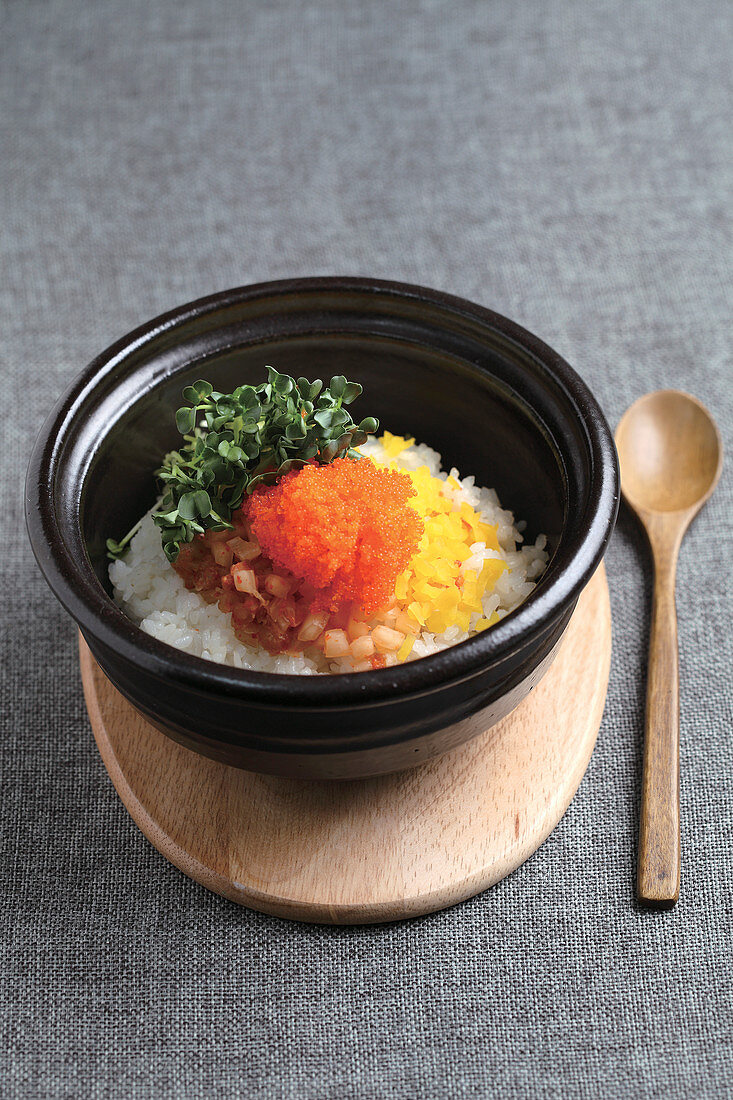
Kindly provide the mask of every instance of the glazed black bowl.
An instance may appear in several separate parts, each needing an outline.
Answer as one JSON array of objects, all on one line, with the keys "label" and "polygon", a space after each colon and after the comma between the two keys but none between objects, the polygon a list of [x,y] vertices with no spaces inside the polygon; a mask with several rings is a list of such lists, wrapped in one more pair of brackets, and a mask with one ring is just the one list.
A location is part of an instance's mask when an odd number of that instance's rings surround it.
[{"label": "glazed black bowl", "polygon": [[[303,777],[344,778],[381,774],[411,766],[464,742],[506,715],[538,681],[551,660],[581,592],[599,563],[614,525],[618,503],[618,465],[609,426],[585,384],[553,350],[511,321],[469,302],[419,287],[363,279],[321,278],[263,284],[219,293],[161,316],[120,340],[87,367],[49,416],[34,449],[27,479],[26,517],[33,550],[48,583],[79,626],[93,654],[110,680],[151,723],[190,749],[252,771]],[[438,654],[390,669],[338,676],[300,677],[239,671],[179,652],[140,631],[113,602],[107,577],[106,537],[120,538],[156,500],[153,472],[178,439],[173,417],[183,387],[202,375],[222,391],[263,380],[265,363],[285,373],[325,378],[342,373],[365,386],[354,415],[378,415],[383,427],[428,443],[442,453],[444,464],[497,489],[503,505],[528,522],[527,537],[547,533],[552,559],[540,583],[523,605],[491,629]]]}]

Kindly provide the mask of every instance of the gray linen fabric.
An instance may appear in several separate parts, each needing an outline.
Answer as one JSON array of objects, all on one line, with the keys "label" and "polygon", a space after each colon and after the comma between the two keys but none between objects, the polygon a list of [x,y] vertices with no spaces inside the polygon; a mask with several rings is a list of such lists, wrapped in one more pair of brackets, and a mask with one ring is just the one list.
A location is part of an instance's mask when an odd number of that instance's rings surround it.
[{"label": "gray linen fabric", "polygon": [[716,412],[731,454],[733,419],[730,312],[731,8],[724,0],[646,2],[399,2],[99,3],[5,0],[0,31],[2,221],[1,356],[4,399],[0,525],[3,615],[2,741],[2,1095],[10,1097],[268,1097],[309,1098],[730,1096],[733,1077],[731,627],[731,477],[724,481],[684,543],[679,574],[684,864],[681,903],[671,914],[641,912],[632,900],[650,568],[639,532],[624,514],[607,557],[616,634],[608,703],[595,754],[577,797],[556,831],[530,862],[496,888],[450,911],[395,926],[339,929],[289,924],[239,909],[184,878],[142,838],[118,800],[93,745],[78,678],[74,629],[35,570],[22,529],[21,484],[31,441],[51,403],[92,356],[136,324],[174,305],[227,286],[292,275],[364,274],[423,283],[479,301],[518,320],[556,347],[591,385],[612,424],[640,393],[663,386],[692,390]]}]

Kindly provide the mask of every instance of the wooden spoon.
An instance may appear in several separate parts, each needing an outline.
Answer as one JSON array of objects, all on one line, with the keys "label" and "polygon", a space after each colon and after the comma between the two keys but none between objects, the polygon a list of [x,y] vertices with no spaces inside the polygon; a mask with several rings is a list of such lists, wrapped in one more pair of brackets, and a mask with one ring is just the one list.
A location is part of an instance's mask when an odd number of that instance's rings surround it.
[{"label": "wooden spoon", "polygon": [[636,896],[641,903],[664,908],[672,907],[678,899],[680,874],[679,717],[677,627],[675,603],[675,572],[680,543],[689,523],[711,495],[721,474],[723,450],[719,432],[709,412],[697,399],[677,390],[663,390],[643,396],[628,409],[618,425],[615,438],[619,455],[623,496],[646,530],[654,561],[654,586],[650,642]]}]

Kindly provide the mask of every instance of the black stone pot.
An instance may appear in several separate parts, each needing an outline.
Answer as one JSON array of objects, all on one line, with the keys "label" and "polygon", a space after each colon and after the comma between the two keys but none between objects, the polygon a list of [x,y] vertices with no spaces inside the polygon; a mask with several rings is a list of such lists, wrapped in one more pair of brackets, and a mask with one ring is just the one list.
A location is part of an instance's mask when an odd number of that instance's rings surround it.
[{"label": "black stone pot", "polygon": [[[511,321],[469,302],[420,287],[364,279],[320,278],[269,283],[222,292],[157,318],[116,343],[87,367],[49,416],[35,446],[27,478],[26,517],[33,550],[48,583],[74,619],[108,678],[152,724],[190,749],[249,770],[290,776],[344,778],[379,774],[411,766],[468,740],[509,712],[537,682],[551,660],[581,592],[602,558],[617,514],[619,474],[609,426],[585,384],[553,350]],[[153,471],[178,439],[173,417],[183,386],[203,375],[222,391],[263,380],[265,363],[289,374],[325,378],[342,373],[362,383],[366,392],[355,407],[355,416],[375,414],[385,428],[430,444],[442,453],[444,463],[497,489],[502,504],[527,521],[529,539],[546,532],[553,556],[541,582],[523,605],[491,629],[434,656],[389,669],[341,676],[303,677],[246,672],[208,662],[171,648],[140,631],[113,602],[107,577],[106,537],[120,538],[156,499]]]}]

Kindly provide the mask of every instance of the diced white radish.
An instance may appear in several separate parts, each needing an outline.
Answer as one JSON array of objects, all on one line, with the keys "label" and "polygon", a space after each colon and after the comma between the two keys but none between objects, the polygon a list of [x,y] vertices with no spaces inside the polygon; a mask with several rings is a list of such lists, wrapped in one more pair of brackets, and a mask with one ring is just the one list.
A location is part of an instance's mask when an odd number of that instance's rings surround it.
[{"label": "diced white radish", "polygon": [[252,561],[260,555],[261,551],[259,544],[255,541],[247,541],[237,536],[226,543],[227,547],[232,550],[235,557],[240,561]]},{"label": "diced white radish", "polygon": [[382,653],[397,651],[405,640],[405,635],[401,632],[382,625],[376,627],[372,630],[371,635],[375,648]]},{"label": "diced white radish", "polygon": [[311,612],[305,619],[297,635],[298,640],[308,642],[316,640],[323,631],[328,621],[329,616],[329,612]]},{"label": "diced white radish", "polygon": [[415,636],[419,635],[419,626],[410,617],[406,612],[403,611],[398,615],[393,627],[398,631]]},{"label": "diced white radish", "polygon": [[276,624],[287,629],[299,625],[303,618],[303,613],[291,600],[276,598],[269,605],[268,610],[268,614]]},{"label": "diced white radish", "polygon": [[281,599],[285,598],[290,592],[292,587],[292,583],[282,576],[275,574],[269,574],[264,578],[263,586],[269,594]]},{"label": "diced white radish", "polygon": [[343,630],[334,628],[325,632],[324,637],[324,655],[329,658],[333,658],[346,656],[349,652],[349,642],[346,634]]},{"label": "diced white radish", "polygon": [[228,568],[232,565],[234,555],[232,549],[220,541],[211,543],[211,552],[215,562],[220,566]]},{"label": "diced white radish", "polygon": [[238,563],[232,566],[231,573],[235,587],[240,592],[250,594],[258,598],[262,603],[262,598],[259,592],[255,572],[244,563]]},{"label": "diced white radish", "polygon": [[351,643],[350,650],[352,657],[356,660],[363,660],[373,655],[375,650],[374,643],[370,635],[355,638]]},{"label": "diced white radish", "polygon": [[347,634],[350,641],[369,634],[370,630],[368,623],[351,618],[347,626]]}]

